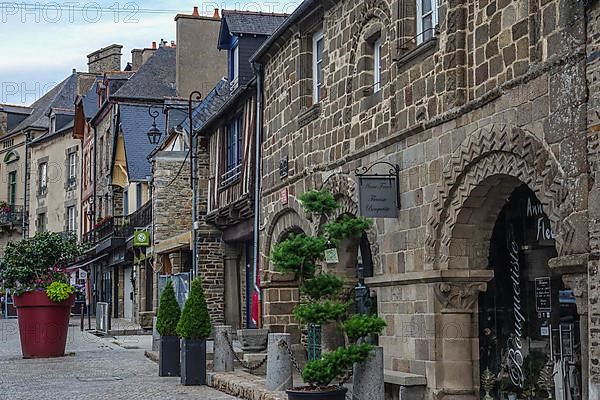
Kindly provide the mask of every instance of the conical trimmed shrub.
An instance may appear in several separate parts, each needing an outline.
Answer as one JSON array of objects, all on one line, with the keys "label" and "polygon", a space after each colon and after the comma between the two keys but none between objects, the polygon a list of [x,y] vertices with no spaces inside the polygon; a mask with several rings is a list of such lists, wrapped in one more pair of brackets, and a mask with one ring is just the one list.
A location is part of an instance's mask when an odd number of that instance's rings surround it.
[{"label": "conical trimmed shrub", "polygon": [[208,338],[212,329],[208,310],[201,279],[197,278],[192,281],[190,293],[184,307],[181,317],[177,326],[177,332],[180,337],[184,339],[199,340],[203,340]]},{"label": "conical trimmed shrub", "polygon": [[177,336],[177,326],[180,319],[181,312],[180,307],[176,299],[175,292],[171,281],[169,280],[164,288],[160,298],[160,302],[157,315],[156,328],[161,336]]}]

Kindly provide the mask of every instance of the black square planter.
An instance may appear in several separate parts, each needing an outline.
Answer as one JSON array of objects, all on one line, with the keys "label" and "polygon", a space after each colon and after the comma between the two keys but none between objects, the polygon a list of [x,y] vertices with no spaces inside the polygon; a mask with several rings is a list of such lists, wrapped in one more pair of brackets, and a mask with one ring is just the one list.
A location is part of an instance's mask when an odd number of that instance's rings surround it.
[{"label": "black square planter", "polygon": [[199,340],[181,339],[181,384],[188,386],[193,385],[206,385],[206,340]]},{"label": "black square planter", "polygon": [[159,345],[159,377],[180,376],[180,338],[176,336],[162,336]]}]

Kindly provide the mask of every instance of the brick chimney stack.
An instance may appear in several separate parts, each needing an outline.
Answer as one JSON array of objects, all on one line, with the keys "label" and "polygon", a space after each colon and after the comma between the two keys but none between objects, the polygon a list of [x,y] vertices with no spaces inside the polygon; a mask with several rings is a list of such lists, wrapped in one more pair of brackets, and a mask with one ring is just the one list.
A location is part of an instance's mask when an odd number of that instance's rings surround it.
[{"label": "brick chimney stack", "polygon": [[192,16],[197,17],[201,16],[199,15],[198,6],[194,6],[193,9]]},{"label": "brick chimney stack", "polygon": [[219,12],[219,8],[215,8],[214,11],[213,15],[213,19],[215,19],[220,20],[221,18]]}]

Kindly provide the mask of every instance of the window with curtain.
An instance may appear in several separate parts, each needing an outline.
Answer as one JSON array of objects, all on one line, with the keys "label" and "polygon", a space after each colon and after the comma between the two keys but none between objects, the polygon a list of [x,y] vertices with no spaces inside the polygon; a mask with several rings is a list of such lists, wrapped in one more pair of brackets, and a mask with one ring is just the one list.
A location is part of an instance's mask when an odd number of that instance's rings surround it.
[{"label": "window with curtain", "polygon": [[8,173],[8,201],[9,205],[14,206],[16,202],[16,196],[17,176],[17,171],[13,171]]},{"label": "window with curtain", "polygon": [[42,162],[44,163],[39,164],[38,171],[38,193],[41,194],[45,194],[47,190],[47,179],[48,175],[47,174],[48,166],[46,162]]},{"label": "window with curtain", "polygon": [[67,227],[68,231],[73,233],[76,232],[76,211],[74,206],[71,206],[67,208]]}]

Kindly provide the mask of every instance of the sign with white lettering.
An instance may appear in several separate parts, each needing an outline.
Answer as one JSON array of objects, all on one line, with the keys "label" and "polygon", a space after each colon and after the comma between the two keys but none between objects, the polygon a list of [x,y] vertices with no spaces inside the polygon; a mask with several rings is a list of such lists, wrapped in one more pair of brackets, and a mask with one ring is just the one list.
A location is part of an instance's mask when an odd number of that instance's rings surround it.
[{"label": "sign with white lettering", "polygon": [[360,215],[364,217],[373,218],[398,218],[398,202],[397,179],[393,176],[386,177],[368,176],[359,176],[359,193]]},{"label": "sign with white lettering", "polygon": [[536,308],[536,312],[550,312],[552,307],[551,300],[551,277],[541,277],[535,279],[535,286]]},{"label": "sign with white lettering", "polygon": [[525,319],[524,312],[521,301],[521,283],[520,279],[521,273],[521,268],[519,256],[519,248],[515,238],[512,228],[508,233],[510,239],[508,263],[510,278],[513,289],[513,305],[514,329],[510,337],[507,342],[508,349],[507,358],[507,365],[510,378],[512,383],[517,387],[523,389],[525,381],[525,372],[523,366],[525,357],[523,353],[523,334],[525,330]]}]

